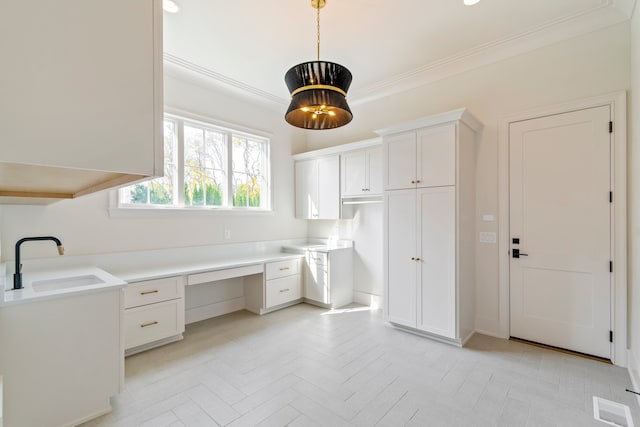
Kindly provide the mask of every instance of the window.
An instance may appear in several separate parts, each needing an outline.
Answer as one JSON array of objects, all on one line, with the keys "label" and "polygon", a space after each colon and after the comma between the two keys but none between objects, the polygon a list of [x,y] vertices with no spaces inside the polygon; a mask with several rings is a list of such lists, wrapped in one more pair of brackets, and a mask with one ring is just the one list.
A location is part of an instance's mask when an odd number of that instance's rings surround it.
[{"label": "window", "polygon": [[166,115],[164,122],[164,158],[165,176],[129,186],[119,191],[119,207],[169,208],[232,209],[268,210],[270,206],[269,169],[269,140],[266,138],[172,115]]}]

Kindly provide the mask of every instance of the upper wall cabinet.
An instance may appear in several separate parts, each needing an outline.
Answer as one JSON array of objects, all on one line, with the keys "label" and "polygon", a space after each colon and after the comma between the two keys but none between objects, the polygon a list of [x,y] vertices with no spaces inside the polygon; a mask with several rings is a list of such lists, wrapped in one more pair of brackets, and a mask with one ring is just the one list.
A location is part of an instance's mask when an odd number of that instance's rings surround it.
[{"label": "upper wall cabinet", "polygon": [[455,124],[450,123],[403,133],[385,138],[385,167],[384,184],[385,190],[419,188],[439,186],[455,185],[455,145],[450,142],[456,139],[456,129]]},{"label": "upper wall cabinet", "polygon": [[381,147],[373,147],[368,149],[349,152],[342,154],[342,167],[341,171],[342,185],[342,197],[377,196],[382,196],[382,151]]},{"label": "upper wall cabinet", "polygon": [[162,115],[162,9],[160,0],[139,0],[87,1],[69,0],[45,1],[3,0],[0,4],[0,50],[3,56],[3,64],[0,68],[0,195],[5,203],[46,203],[57,199],[70,198],[163,173]]},{"label": "upper wall cabinet", "polygon": [[340,215],[340,162],[338,154],[321,158],[296,161],[295,166],[295,178],[296,218],[305,219],[339,219]]}]

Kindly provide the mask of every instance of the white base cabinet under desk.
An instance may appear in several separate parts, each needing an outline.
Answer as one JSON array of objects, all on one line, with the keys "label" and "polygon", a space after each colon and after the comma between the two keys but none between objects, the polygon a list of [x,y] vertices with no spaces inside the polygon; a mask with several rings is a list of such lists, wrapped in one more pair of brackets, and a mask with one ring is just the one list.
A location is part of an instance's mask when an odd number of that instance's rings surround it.
[{"label": "white base cabinet under desk", "polygon": [[249,311],[259,314],[264,314],[279,309],[296,304],[302,301],[301,259],[292,259],[265,263],[263,275],[250,276],[245,278],[245,308]]},{"label": "white base cabinet under desk", "polygon": [[352,248],[335,249],[327,252],[310,250],[306,252],[305,261],[304,288],[304,300],[309,303],[327,308],[335,308],[344,306],[353,302],[353,275]]},{"label": "white base cabinet under desk", "polygon": [[184,280],[181,276],[130,283],[125,290],[125,298],[124,331],[126,356],[182,339],[185,326]]}]

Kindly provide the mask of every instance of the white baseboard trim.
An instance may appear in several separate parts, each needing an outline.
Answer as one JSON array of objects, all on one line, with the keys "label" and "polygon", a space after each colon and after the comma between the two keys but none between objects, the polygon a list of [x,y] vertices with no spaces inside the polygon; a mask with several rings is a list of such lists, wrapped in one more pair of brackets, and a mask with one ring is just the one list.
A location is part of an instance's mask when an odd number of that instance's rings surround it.
[{"label": "white baseboard trim", "polygon": [[243,297],[233,299],[216,303],[193,308],[186,310],[185,315],[185,324],[189,324],[226,314],[245,309],[245,299]]},{"label": "white baseboard trim", "polygon": [[[640,362],[631,349],[627,350],[627,367],[631,380],[634,392],[640,392]],[[640,406],[640,396],[635,394],[638,403]]]},{"label": "white baseboard trim", "polygon": [[484,330],[476,328],[475,333],[484,335],[496,338],[503,339],[509,339],[508,335],[506,337],[499,333],[493,332],[495,331]]},{"label": "white baseboard trim", "polygon": [[158,347],[171,343],[182,340],[183,338],[183,334],[179,334],[173,336],[156,341],[149,343],[145,344],[125,350],[125,357],[126,357],[145,351]]},{"label": "white baseboard trim", "polygon": [[468,334],[467,337],[462,340],[461,345],[463,348],[469,340],[476,334],[476,331],[470,331],[472,332]]},{"label": "white baseboard trim", "polygon": [[91,414],[76,420],[68,424],[65,424],[64,427],[72,427],[77,426],[83,423],[99,417],[108,413],[112,412],[112,407],[110,403],[110,399],[106,397],[106,406],[101,408],[97,409]]},{"label": "white baseboard trim", "polygon": [[382,308],[382,297],[379,295],[364,292],[354,291],[353,296],[353,302],[356,303],[372,307],[373,308]]},{"label": "white baseboard trim", "polygon": [[[462,347],[463,343],[459,340],[447,338],[427,332],[410,327],[392,322],[389,322],[394,328],[402,331],[421,336],[430,339],[458,347]],[[472,333],[468,338],[474,334]]]}]

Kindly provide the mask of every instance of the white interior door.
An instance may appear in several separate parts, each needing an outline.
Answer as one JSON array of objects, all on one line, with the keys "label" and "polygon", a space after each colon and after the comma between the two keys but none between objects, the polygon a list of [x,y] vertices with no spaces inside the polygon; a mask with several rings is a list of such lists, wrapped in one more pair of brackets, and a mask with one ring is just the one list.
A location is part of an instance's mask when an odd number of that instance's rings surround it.
[{"label": "white interior door", "polygon": [[[606,358],[611,358],[611,347],[609,342],[611,289],[610,263],[611,259],[610,148],[610,107],[604,106],[513,123],[510,126],[510,229],[511,247],[510,270],[510,335],[516,337]],[[514,258],[514,250],[520,250],[520,258]]]}]

